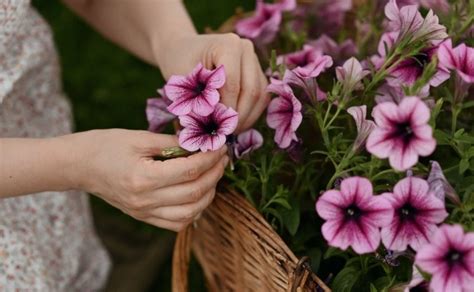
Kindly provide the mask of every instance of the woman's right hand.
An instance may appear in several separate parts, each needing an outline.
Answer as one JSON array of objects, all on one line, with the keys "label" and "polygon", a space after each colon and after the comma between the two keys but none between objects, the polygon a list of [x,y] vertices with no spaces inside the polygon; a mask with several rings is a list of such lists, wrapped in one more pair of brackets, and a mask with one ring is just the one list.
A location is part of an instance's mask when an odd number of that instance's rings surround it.
[{"label": "woman's right hand", "polygon": [[112,205],[135,218],[153,225],[175,231],[179,231],[189,223],[205,209],[212,201],[214,197],[216,184],[223,175],[228,160],[225,147],[217,151],[195,154],[188,157],[178,158],[161,161],[154,160],[153,156],[159,156],[164,148],[178,146],[177,138],[173,136],[141,131],[113,129],[89,131],[60,137],[73,148],[75,153],[71,153],[74,162],[67,172],[72,174],[68,177],[76,187],[97,195]]}]

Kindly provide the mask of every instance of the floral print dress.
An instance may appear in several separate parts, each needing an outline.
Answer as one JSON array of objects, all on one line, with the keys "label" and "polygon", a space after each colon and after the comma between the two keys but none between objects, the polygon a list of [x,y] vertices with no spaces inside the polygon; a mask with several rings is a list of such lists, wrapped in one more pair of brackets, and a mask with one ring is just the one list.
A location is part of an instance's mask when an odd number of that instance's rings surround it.
[{"label": "floral print dress", "polygon": [[[68,192],[47,192],[12,198],[0,199],[0,291],[98,291],[105,284],[110,264],[109,257],[95,234],[87,194],[76,191]],[[30,4],[30,0],[0,0],[0,137],[48,137],[71,133],[71,116],[70,105],[62,93],[57,56],[49,27]],[[2,169],[0,160],[0,171],[7,171]]]}]

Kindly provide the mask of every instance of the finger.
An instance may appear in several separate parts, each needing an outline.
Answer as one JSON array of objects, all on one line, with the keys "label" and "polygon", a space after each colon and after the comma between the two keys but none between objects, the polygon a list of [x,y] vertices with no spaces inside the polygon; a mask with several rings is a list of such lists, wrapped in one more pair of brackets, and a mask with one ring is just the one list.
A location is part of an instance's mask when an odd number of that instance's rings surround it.
[{"label": "finger", "polygon": [[244,130],[250,128],[259,118],[265,110],[267,107],[270,101],[270,96],[265,90],[268,84],[266,77],[262,73],[260,77],[260,93],[257,98],[253,108],[248,118],[244,124],[242,124],[242,129]]},{"label": "finger", "polygon": [[234,34],[227,34],[224,40],[225,44],[220,47],[216,53],[214,64],[216,66],[223,65],[226,73],[226,82],[220,91],[222,103],[236,110],[237,108],[237,100],[240,92],[241,74],[240,72],[241,68],[241,62],[242,52],[240,48],[240,38]]},{"label": "finger", "polygon": [[247,124],[247,120],[252,111],[253,107],[254,107],[261,90],[260,76],[261,70],[257,57],[254,52],[253,44],[248,40],[243,40],[242,43],[243,53],[242,57],[241,82],[241,88],[238,100],[237,110],[239,113],[239,126],[237,131],[242,130],[242,125]]},{"label": "finger", "polygon": [[196,216],[200,213],[213,201],[215,194],[215,188],[211,188],[198,202],[193,203],[174,206],[167,206],[158,208],[154,210],[152,214],[157,218],[171,221],[186,222],[192,221]]},{"label": "finger", "polygon": [[149,209],[155,209],[159,207],[180,205],[198,202],[209,190],[214,189],[218,182],[223,176],[225,167],[230,159],[226,156],[224,156],[219,163],[215,164],[211,169],[203,173],[197,180],[190,182],[162,188],[152,193],[147,199],[149,202]]},{"label": "finger", "polygon": [[166,186],[174,185],[190,181],[193,181],[200,177],[203,173],[210,169],[217,163],[218,163],[227,152],[227,146],[225,146],[220,149],[215,151],[200,152],[187,157],[176,158],[163,161],[148,161],[148,167],[146,167],[146,174],[150,180],[153,180],[155,184],[155,188],[160,188]]},{"label": "finger", "polygon": [[146,220],[144,221],[147,223],[157,227],[169,230],[176,232],[178,232],[184,229],[192,220],[188,222],[184,222],[170,221],[154,217]]},{"label": "finger", "polygon": [[162,151],[167,148],[179,146],[178,139],[176,135],[159,134],[146,131],[140,131],[142,136],[140,140],[143,147],[144,153],[150,156],[162,156]]}]

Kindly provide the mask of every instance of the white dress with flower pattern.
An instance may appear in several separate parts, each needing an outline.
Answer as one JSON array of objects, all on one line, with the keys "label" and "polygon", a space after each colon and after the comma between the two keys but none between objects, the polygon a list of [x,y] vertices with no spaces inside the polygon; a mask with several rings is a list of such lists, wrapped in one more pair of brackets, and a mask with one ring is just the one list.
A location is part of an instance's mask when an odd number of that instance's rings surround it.
[{"label": "white dress with flower pattern", "polygon": [[[95,234],[87,194],[80,192],[47,192],[14,198],[0,199],[0,291],[98,291],[105,283],[110,265],[109,257]],[[0,0],[0,137],[48,137],[71,133],[71,113],[69,103],[63,95],[60,82],[58,62],[49,27],[30,4],[30,0]]]}]

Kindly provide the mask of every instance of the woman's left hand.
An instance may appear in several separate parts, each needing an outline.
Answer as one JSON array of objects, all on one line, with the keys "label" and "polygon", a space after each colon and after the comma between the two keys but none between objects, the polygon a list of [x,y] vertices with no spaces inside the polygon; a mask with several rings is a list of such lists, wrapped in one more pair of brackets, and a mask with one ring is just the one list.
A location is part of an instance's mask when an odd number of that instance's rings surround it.
[{"label": "woman's left hand", "polygon": [[168,79],[172,75],[188,75],[200,61],[206,68],[211,69],[220,65],[224,65],[226,76],[226,83],[220,91],[223,103],[237,110],[239,114],[239,124],[237,132],[250,128],[260,116],[269,102],[269,96],[265,92],[267,81],[254,50],[252,42],[246,39],[242,39],[234,33],[224,34],[191,35],[177,38],[161,45],[156,55],[164,77]]}]

